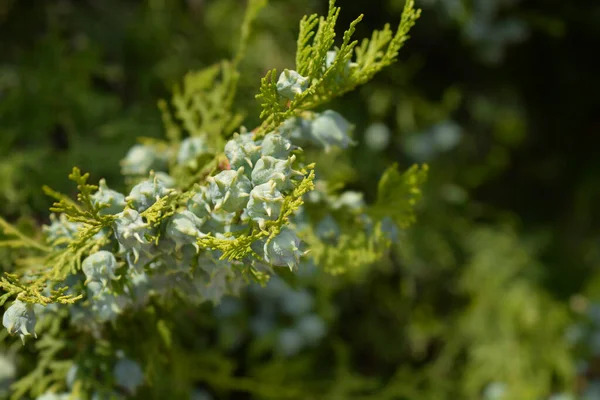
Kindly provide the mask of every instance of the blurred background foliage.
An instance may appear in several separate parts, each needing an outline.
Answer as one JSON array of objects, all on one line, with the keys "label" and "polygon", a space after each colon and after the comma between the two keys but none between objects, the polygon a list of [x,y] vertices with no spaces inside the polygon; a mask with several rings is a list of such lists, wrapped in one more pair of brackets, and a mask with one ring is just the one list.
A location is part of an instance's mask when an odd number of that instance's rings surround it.
[{"label": "blurred background foliage", "polygon": [[[331,105],[356,124],[355,139],[358,143],[347,155],[318,155],[321,167],[349,189],[364,191],[367,200],[373,200],[380,172],[391,163],[429,163],[429,178],[415,227],[399,233],[402,238],[387,260],[362,273],[334,278],[318,271],[303,281],[317,312],[327,323],[327,335],[317,345],[279,357],[264,357],[264,348],[278,338],[249,334],[254,307],[251,293],[236,306],[236,314],[203,308],[208,317],[194,325],[219,345],[211,357],[229,366],[205,378],[205,387],[215,398],[390,399],[545,399],[562,392],[592,396],[599,374],[600,313],[594,311],[600,301],[600,184],[597,96],[600,90],[594,49],[600,38],[600,4],[594,1],[422,0],[416,4],[424,10],[398,63],[375,78],[373,82]],[[157,104],[186,73],[232,55],[245,6],[242,0],[132,1],[106,0],[0,0],[0,214],[12,221],[23,215],[46,222],[49,202],[40,189],[44,183],[64,193],[72,190],[66,178],[73,164],[122,190],[119,161],[138,138],[164,135]],[[261,78],[268,69],[292,67],[298,21],[304,14],[327,9],[325,0],[272,0],[260,15],[250,41],[237,101],[250,110],[245,123],[251,129],[258,120],[258,104],[253,98]],[[363,37],[386,22],[397,23],[403,0],[340,1],[343,27],[360,12],[366,15],[356,34]],[[241,375],[290,392],[272,391],[231,380]]]}]

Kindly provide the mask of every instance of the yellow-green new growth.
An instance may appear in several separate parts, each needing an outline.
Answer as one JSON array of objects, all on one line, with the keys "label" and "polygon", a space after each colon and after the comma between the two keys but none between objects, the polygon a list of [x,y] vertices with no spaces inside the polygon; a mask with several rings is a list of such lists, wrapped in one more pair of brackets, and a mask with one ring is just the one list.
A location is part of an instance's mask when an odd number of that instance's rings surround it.
[{"label": "yellow-green new growth", "polygon": [[369,214],[378,219],[388,216],[401,228],[406,228],[416,221],[414,210],[415,205],[420,199],[422,195],[421,188],[427,177],[428,165],[419,166],[415,164],[403,173],[398,172],[397,165],[393,165],[385,171],[378,184],[377,199],[376,203],[370,208]]},{"label": "yellow-green new growth", "polygon": [[[6,293],[0,297],[0,305],[13,296],[28,304],[72,303],[82,296],[67,295],[67,286],[42,295],[48,285],[63,284],[68,275],[82,271],[82,260],[98,251],[117,232],[117,240],[135,238],[134,244],[151,254],[160,243],[170,247],[169,238],[178,246],[191,243],[194,247],[215,250],[222,260],[241,261],[250,256],[259,261],[274,261],[269,264],[296,266],[301,254],[297,237],[281,233],[295,228],[289,218],[303,205],[303,196],[314,188],[314,165],[307,166],[299,173],[289,172],[302,180],[289,182],[282,178],[295,160],[291,143],[270,139],[269,146],[255,148],[256,159],[246,160],[248,170],[239,169],[259,184],[266,180],[282,186],[283,202],[278,214],[266,206],[265,211],[268,216],[277,215],[273,220],[250,221],[243,231],[205,236],[197,232],[191,210],[177,213],[198,191],[189,189],[196,185],[205,185],[208,177],[231,167],[231,158],[227,161],[219,151],[233,131],[240,129],[243,113],[232,108],[240,73],[238,68],[246,48],[251,23],[267,0],[248,0],[238,52],[233,60],[221,62],[201,71],[188,74],[174,92],[171,102],[159,102],[169,142],[154,141],[153,145],[164,150],[164,165],[170,153],[171,168],[176,162],[177,145],[186,137],[206,137],[211,151],[195,160],[196,165],[170,169],[177,190],[153,198],[138,216],[145,234],[138,231],[120,235],[116,215],[105,215],[92,197],[97,187],[87,183],[88,176],[75,167],[69,178],[77,183],[79,191],[76,201],[49,188],[43,190],[56,200],[52,209],[69,221],[78,224],[74,234],[48,246],[29,238],[0,220],[0,227],[9,238],[0,245],[43,253],[42,257],[28,258],[30,267],[21,276],[14,274],[0,279],[0,286]],[[277,136],[276,127],[288,117],[299,115],[351,90],[368,80],[377,72],[394,61],[419,13],[412,0],[407,1],[396,35],[386,26],[360,45],[351,37],[362,16],[353,21],[345,33],[340,47],[334,50],[335,28],[340,9],[331,0],[327,17],[309,16],[301,21],[296,70],[307,78],[307,87],[297,91],[288,106],[277,92],[275,69],[263,79],[259,97],[263,105],[262,124],[251,137],[253,141],[270,132]],[[352,269],[379,259],[387,248],[387,239],[376,221],[373,234],[347,231],[334,246],[306,239],[312,245],[314,258],[326,265],[329,272],[341,272],[338,268]],[[27,392],[33,397],[59,388],[64,377],[61,351],[68,348],[70,337],[55,331],[35,343],[39,356],[34,370],[14,385],[14,398],[22,398]],[[406,226],[414,219],[412,208],[420,193],[417,189],[425,178],[418,169],[401,176],[395,169],[387,172],[380,185],[378,202],[369,212],[374,216],[392,214],[400,226]],[[220,382],[222,386],[262,394],[255,382],[236,377]],[[252,276],[259,282],[266,281],[273,270],[248,267],[236,261],[231,268]],[[267,174],[277,163],[268,157],[281,155],[284,173]],[[277,387],[268,397],[293,397],[290,390]],[[264,259],[251,248],[256,241],[267,243]],[[144,319],[157,312],[158,303],[140,311]],[[173,224],[161,230],[162,222],[175,215],[179,215]],[[95,269],[83,268],[84,274],[94,277],[99,274]],[[94,343],[95,349],[107,343],[105,337]],[[219,387],[219,380],[207,375],[211,385]],[[160,363],[157,358],[148,363],[147,370]],[[165,329],[160,330],[163,337],[176,334]],[[232,195],[228,192],[223,195],[223,206]],[[133,258],[136,265],[139,256],[133,245]],[[116,267],[111,262],[110,281]],[[60,330],[61,319],[57,317],[55,326]],[[398,193],[407,193],[397,201]],[[236,214],[236,223],[244,217]],[[178,341],[166,340],[175,346]],[[167,240],[159,242],[164,233]]]},{"label": "yellow-green new growth", "polygon": [[[327,57],[328,52],[332,50],[336,34],[335,29],[340,8],[335,6],[335,0],[330,0],[327,18],[314,14],[303,18],[300,23],[300,30],[297,46],[295,70],[301,75],[307,77],[310,83],[308,89],[298,94],[287,104],[277,91],[278,72],[274,69],[268,72],[261,82],[260,92],[257,96],[263,109],[260,117],[263,121],[257,132],[260,136],[275,129],[285,120],[303,111],[313,109],[356,88],[370,80],[377,72],[396,61],[398,53],[405,41],[409,38],[408,33],[420,15],[420,10],[414,8],[414,0],[407,0],[402,15],[398,28],[394,34],[387,23],[381,31],[374,31],[370,39],[364,39],[358,47],[358,41],[352,39],[356,26],[362,19],[362,15],[355,19],[344,33],[342,43],[332,60]],[[347,67],[353,56],[357,57],[351,69]]]}]

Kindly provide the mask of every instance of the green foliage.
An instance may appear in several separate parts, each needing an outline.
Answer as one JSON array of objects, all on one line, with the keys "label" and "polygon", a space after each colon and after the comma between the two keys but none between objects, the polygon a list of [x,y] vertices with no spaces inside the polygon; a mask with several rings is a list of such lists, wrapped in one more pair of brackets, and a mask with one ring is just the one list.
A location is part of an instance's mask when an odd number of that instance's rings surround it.
[{"label": "green foliage", "polygon": [[[174,86],[172,102],[176,116],[181,121],[186,133],[190,136],[208,135],[212,140],[211,145],[215,148],[220,148],[224,144],[220,138],[222,133],[226,135],[232,133],[239,125],[243,119],[242,115],[231,111],[238,73],[232,63],[224,62],[203,70],[188,73],[184,78],[182,87]],[[170,127],[167,119],[167,131],[172,139],[176,140],[181,137],[181,132]],[[165,108],[163,101],[161,108]]]},{"label": "green foliage", "polygon": [[364,268],[372,265],[381,260],[384,255],[388,252],[390,243],[388,238],[383,234],[380,222],[373,228],[373,233],[369,234],[361,230],[362,227],[357,223],[354,229],[349,229],[340,235],[335,244],[330,243],[322,240],[312,231],[308,230],[302,233],[302,238],[307,244],[310,249],[310,254],[316,264],[326,272],[333,275],[343,274],[358,275],[365,272]]},{"label": "green foliage", "polygon": [[62,288],[52,291],[49,296],[45,296],[41,293],[46,286],[39,280],[25,283],[21,283],[18,275],[6,273],[4,277],[0,278],[0,286],[5,292],[0,298],[0,303],[3,304],[11,297],[16,297],[20,300],[25,302],[39,304],[44,306],[55,303],[64,304],[72,304],[83,296],[73,296],[65,293],[68,288]]},{"label": "green foliage", "polygon": [[427,165],[420,166],[414,165],[402,174],[398,171],[397,166],[393,166],[385,171],[378,184],[377,201],[369,212],[375,217],[390,216],[399,227],[406,228],[416,220],[414,212],[414,207],[422,196],[421,187],[424,183],[426,179],[428,170]]},{"label": "green foliage", "polygon": [[[563,345],[561,334],[568,319],[566,310],[536,287],[536,282],[529,279],[540,268],[535,264],[532,246],[522,242],[509,230],[492,230],[488,228],[475,229],[465,240],[470,257],[459,285],[463,293],[470,297],[469,304],[464,314],[459,317],[455,338],[460,338],[467,355],[466,374],[463,380],[464,392],[467,397],[475,397],[480,389],[480,382],[496,380],[506,383],[507,389],[506,396],[510,398],[537,398],[546,395],[554,380],[567,381],[572,378],[573,373],[569,353]],[[507,362],[504,354],[516,354],[515,358]]]},{"label": "green foliage", "polygon": [[39,357],[34,368],[31,372],[14,384],[11,399],[20,399],[28,393],[36,393],[41,394],[48,388],[60,388],[62,385],[58,383],[66,372],[66,368],[67,363],[63,361],[57,361],[60,352],[65,350],[68,342],[48,336],[40,339],[35,345],[39,353]]},{"label": "green foliage", "polygon": [[71,198],[63,194],[57,192],[48,187],[44,187],[45,193],[56,200],[50,211],[65,214],[71,221],[85,223],[92,225],[107,225],[106,221],[111,222],[111,218],[107,217],[102,217],[97,213],[100,209],[93,204],[91,196],[98,188],[98,186],[88,184],[89,173],[82,175],[80,170],[74,166],[72,173],[69,175],[69,179],[76,183],[78,191],[77,198],[80,204],[75,203]]},{"label": "green foliage", "polygon": [[[118,322],[102,325],[107,315],[121,312],[119,299],[132,294],[134,280],[125,274],[149,274],[150,278],[161,278],[154,265],[161,255],[159,246],[169,246],[170,233],[175,241],[174,263],[184,255],[178,253],[184,244],[176,241],[195,237],[194,249],[201,253],[199,261],[189,261],[189,275],[200,274],[210,266],[206,264],[215,254],[219,257],[218,269],[207,273],[200,301],[206,300],[219,285],[232,286],[231,293],[237,294],[235,275],[264,285],[279,266],[287,263],[291,270],[298,262],[300,242],[290,230],[309,193],[315,189],[315,165],[301,162],[298,171],[291,171],[296,155],[288,158],[289,179],[302,177],[299,181],[281,182],[281,205],[277,218],[245,220],[245,230],[203,233],[190,227],[204,219],[184,209],[187,203],[207,190],[208,177],[232,168],[233,156],[224,157],[222,151],[226,140],[242,122],[244,113],[235,110],[234,102],[240,77],[239,67],[247,48],[251,24],[266,1],[250,1],[241,28],[241,37],[235,58],[185,75],[182,84],[174,87],[171,102],[158,102],[169,142],[143,137],[140,144],[153,151],[142,153],[144,157],[166,154],[174,174],[174,188],[163,188],[164,171],[150,171],[150,180],[141,181],[139,176],[128,176],[128,183],[137,185],[126,200],[126,209],[120,214],[104,213],[109,205],[95,201],[100,187],[89,183],[90,174],[74,167],[68,178],[77,185],[77,200],[45,186],[43,191],[55,200],[50,210],[59,215],[47,229],[42,245],[3,220],[4,247],[25,251],[23,265],[0,280],[0,287],[5,291],[1,303],[12,297],[53,310],[41,314],[41,324],[49,338],[36,343],[37,366],[14,385],[13,395],[19,397],[27,393],[36,396],[62,389],[68,361],[58,355],[69,348],[68,339],[74,332],[85,332],[79,341],[83,346],[89,337],[103,338],[106,348],[127,345],[143,364],[146,376],[156,396],[167,382],[158,378],[166,360],[158,361],[138,353],[145,347],[164,347],[185,366],[185,347],[177,348],[178,335],[185,333],[175,319],[157,318],[156,313],[173,312],[190,294],[185,287],[167,288],[177,297],[163,296],[127,316],[131,319],[142,318],[140,329],[157,326],[159,336],[130,345],[127,338],[119,338]],[[368,59],[357,51],[359,72],[349,77],[342,72],[352,56],[357,42],[350,39],[360,18],[352,23],[332,64],[325,68],[325,57],[333,46],[339,9],[331,1],[327,18],[310,17],[302,21],[298,69],[307,72],[312,82],[308,97],[290,108],[292,116],[295,109],[306,111],[362,83],[395,58],[403,37],[418,15],[411,1],[407,6],[396,38],[388,37],[388,27],[371,39],[380,51],[387,45],[389,50]],[[334,247],[327,245],[314,235],[304,243],[314,244],[312,261],[329,273],[357,272],[384,256],[391,243],[377,221],[371,230],[355,219],[359,234],[345,233]],[[189,391],[190,380],[206,380],[217,390],[238,389],[266,397],[295,398],[301,391],[276,384],[271,389],[268,382],[258,384],[250,379],[229,376],[231,369],[204,374],[199,366],[183,383]],[[404,214],[394,215],[402,226],[408,226],[414,218],[409,211],[416,201],[417,186],[423,183],[425,174],[409,171],[408,175],[392,179],[389,172],[384,175],[380,191],[388,200],[395,190],[412,190],[410,198],[395,199],[392,208],[399,206]],[[180,165],[175,155],[186,138],[204,138],[210,150],[195,160],[191,167]],[[85,397],[114,383],[110,377],[96,383],[97,377],[77,382],[71,389],[74,395]],[[103,318],[76,329],[56,330],[64,319],[76,327],[81,319],[74,310]],[[251,135],[243,127],[230,143],[238,147],[245,140],[259,140],[265,127],[264,123]],[[265,121],[282,121],[281,109],[271,108],[271,115],[261,114]],[[104,363],[101,353],[91,352],[83,362]],[[109,249],[116,248],[109,238],[114,233],[118,241],[118,262]],[[138,214],[134,209],[143,198],[150,201]],[[252,155],[244,153],[246,163],[253,167]],[[179,271],[165,272],[163,279],[169,279]],[[76,281],[83,273],[88,277],[83,284]],[[220,363],[229,363],[219,354],[215,354]],[[269,265],[268,254],[275,259],[276,265]],[[212,209],[206,204],[207,212],[217,212],[216,204]],[[148,263],[140,273],[138,262]],[[299,152],[289,144],[284,150]],[[169,225],[179,215],[179,225]],[[254,141],[251,149],[262,149]],[[243,216],[238,213],[235,217],[238,224]],[[139,162],[133,154],[129,163]],[[314,34],[312,45],[306,39]],[[402,187],[387,187],[400,182]],[[318,19],[319,28],[312,32]],[[240,152],[251,151],[240,146]],[[296,280],[286,273],[288,281]]]},{"label": "green foliage", "polygon": [[176,118],[181,124],[181,128],[177,125],[169,112],[167,102],[161,99],[158,105],[161,110],[167,136],[174,143],[181,141],[183,131],[190,137],[208,135],[209,143],[215,150],[221,148],[224,144],[223,139],[231,135],[239,126],[244,118],[243,114],[232,109],[240,77],[239,66],[245,55],[252,24],[260,11],[267,4],[266,0],[249,0],[241,27],[241,33],[235,57],[232,61],[224,61],[201,70],[188,72],[184,77],[181,85],[174,85],[171,102]]},{"label": "green foliage", "polygon": [[0,232],[7,236],[7,239],[0,240],[0,247],[21,248],[29,248],[38,250],[44,252],[48,252],[51,250],[37,241],[32,239],[28,237],[22,233],[17,229],[6,221],[0,217]]},{"label": "green foliage", "polygon": [[[411,53],[392,68],[380,68],[403,43],[418,11],[400,13],[413,3],[403,0],[382,0],[371,3],[343,2],[342,9],[315,1],[249,1],[245,12],[238,0],[121,2],[116,0],[72,2],[50,0],[33,8],[23,1],[0,4],[0,263],[5,309],[15,297],[36,305],[38,338],[24,344],[0,331],[0,399],[11,390],[13,398],[33,398],[50,390],[84,398],[115,383],[112,371],[118,349],[143,366],[146,380],[134,398],[368,399],[411,400],[489,400],[494,393],[504,399],[596,398],[598,317],[598,173],[593,156],[597,82],[582,39],[597,37],[594,4],[581,14],[568,3],[546,7],[520,1],[471,3],[442,0],[422,3],[423,19],[411,33]],[[136,139],[167,157],[175,190],[142,213],[152,231],[143,237],[156,244],[168,238],[163,228],[212,177],[231,167],[221,148],[234,131],[263,137],[291,115],[309,119],[325,102],[355,125],[349,150],[293,149],[297,164],[314,163],[302,179],[311,189],[301,197],[285,196],[293,212],[284,219],[198,238],[194,243],[223,267],[206,274],[212,290],[233,273],[258,284],[217,306],[189,302],[193,274],[170,271],[171,280],[155,283],[172,288],[144,305],[128,309],[112,321],[77,320],[93,301],[82,278],[81,261],[98,250],[117,252],[109,216],[100,232],[97,214],[64,178],[74,165],[91,176],[75,185],[88,185],[103,177],[120,193],[149,176],[120,176],[119,161]],[[282,228],[298,230],[304,261],[297,271],[284,267],[263,268],[251,243],[271,236]],[[61,210],[71,213],[80,232],[52,239],[38,225],[48,223],[43,185]],[[277,94],[275,69],[293,68],[310,79],[309,88],[289,102]],[[178,146],[190,136],[205,137],[212,148],[186,165],[177,165]],[[299,349],[291,353],[306,316],[317,317],[326,328],[321,340],[309,344],[303,332]],[[117,255],[117,281],[111,282],[111,293],[119,296],[133,289],[123,255]],[[73,365],[83,366],[72,390],[64,380]],[[290,27],[315,8],[325,14],[302,19],[299,38]],[[347,97],[340,94],[361,84],[359,76],[374,80]],[[401,19],[397,32],[383,23],[390,19]],[[574,98],[557,111],[556,97]],[[552,97],[538,89],[554,81]],[[581,91],[573,76],[588,83]],[[258,78],[271,70],[261,89]]]},{"label": "green foliage", "polygon": [[[371,39],[364,39],[358,48],[358,40],[351,41],[357,25],[363,17],[356,18],[344,33],[342,42],[331,64],[327,66],[326,53],[332,50],[336,34],[335,29],[340,9],[335,6],[335,0],[330,0],[327,17],[320,17],[315,14],[301,19],[296,58],[296,69],[302,76],[307,76],[311,83],[306,91],[298,95],[287,105],[281,100],[276,88],[277,70],[270,70],[262,80],[260,91],[257,97],[260,101],[263,110],[261,114],[262,123],[258,133],[266,133],[276,128],[285,120],[303,111],[316,108],[352,90],[371,79],[376,73],[396,60],[398,52],[408,37],[408,32],[420,15],[420,11],[414,9],[414,1],[410,0],[406,2],[398,29],[393,36],[388,24],[382,31],[374,31]],[[356,55],[356,66],[346,73],[347,66],[353,55]]]}]

